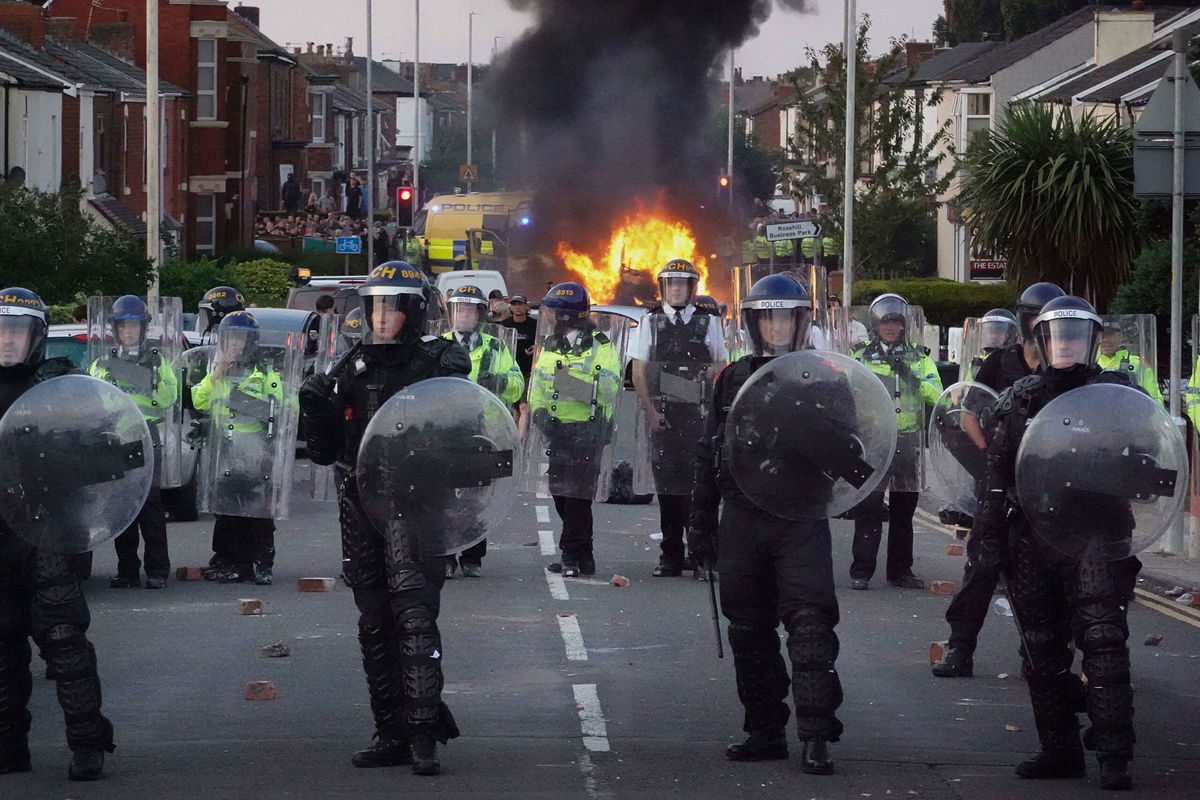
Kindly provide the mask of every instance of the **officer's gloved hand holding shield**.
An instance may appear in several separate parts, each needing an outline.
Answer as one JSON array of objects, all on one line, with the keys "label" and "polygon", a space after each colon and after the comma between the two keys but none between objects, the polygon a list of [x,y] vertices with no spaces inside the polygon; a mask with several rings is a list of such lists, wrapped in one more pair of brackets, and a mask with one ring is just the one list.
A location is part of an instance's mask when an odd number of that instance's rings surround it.
[{"label": "officer's gloved hand holding shield", "polygon": [[885,478],[894,452],[897,434],[894,409],[885,389],[871,371],[847,356],[825,351],[799,351],[775,358],[758,370],[740,390],[727,417],[723,452],[738,486],[756,505],[774,515],[795,520],[816,520],[836,516],[855,506]]},{"label": "officer's gloved hand holding shield", "polygon": [[506,515],[515,493],[514,454],[517,438],[516,424],[503,402],[484,388],[461,378],[434,378],[416,383],[392,396],[373,417],[364,434],[357,458],[357,479],[362,506],[371,522],[385,534],[402,527],[406,534],[417,537],[422,553],[433,556],[455,554],[481,541]]},{"label": "officer's gloved hand holding shield", "polygon": [[982,384],[971,382],[961,382],[953,385],[942,393],[933,408],[928,431],[931,491],[951,508],[969,516],[975,516],[978,506],[978,482],[984,478],[986,446],[983,429],[988,415],[999,397],[993,390]]},{"label": "officer's gloved hand holding shield", "polygon": [[1186,491],[1187,457],[1184,439],[1162,406],[1141,391],[1125,386],[1099,383],[1072,390],[1054,399],[1038,413],[1026,430],[1016,460],[1016,488],[1021,507],[1035,534],[1053,549],[1073,559],[1096,558],[1115,560],[1129,557],[1151,545],[1163,534],[1181,507]]},{"label": "officer's gloved hand holding shield", "polygon": [[128,395],[105,381],[81,375],[65,375],[37,384],[19,397],[0,420],[0,517],[7,528],[35,547],[61,553],[83,553],[119,535],[136,518],[154,482],[154,460],[151,434],[140,409]]}]

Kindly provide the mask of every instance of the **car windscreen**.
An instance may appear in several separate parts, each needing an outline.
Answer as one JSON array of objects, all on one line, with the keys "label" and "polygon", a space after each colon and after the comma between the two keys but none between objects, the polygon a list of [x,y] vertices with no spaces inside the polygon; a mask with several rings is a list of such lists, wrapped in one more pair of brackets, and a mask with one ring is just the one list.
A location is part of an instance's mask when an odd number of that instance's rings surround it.
[{"label": "car windscreen", "polygon": [[81,334],[79,339],[73,336],[53,337],[48,338],[46,346],[46,354],[47,358],[66,357],[77,366],[82,367],[86,357],[87,345],[86,338]]}]

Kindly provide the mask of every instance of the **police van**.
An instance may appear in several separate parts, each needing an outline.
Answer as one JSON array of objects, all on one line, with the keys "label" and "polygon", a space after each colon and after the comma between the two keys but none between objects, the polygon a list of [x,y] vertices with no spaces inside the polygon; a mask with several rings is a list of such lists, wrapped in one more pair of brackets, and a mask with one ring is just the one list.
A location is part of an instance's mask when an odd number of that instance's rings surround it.
[{"label": "police van", "polygon": [[514,259],[523,259],[529,255],[533,224],[532,195],[524,192],[494,192],[435,196],[415,215],[413,229],[419,249],[418,260],[428,274],[436,275],[456,270],[495,269],[505,273]]}]

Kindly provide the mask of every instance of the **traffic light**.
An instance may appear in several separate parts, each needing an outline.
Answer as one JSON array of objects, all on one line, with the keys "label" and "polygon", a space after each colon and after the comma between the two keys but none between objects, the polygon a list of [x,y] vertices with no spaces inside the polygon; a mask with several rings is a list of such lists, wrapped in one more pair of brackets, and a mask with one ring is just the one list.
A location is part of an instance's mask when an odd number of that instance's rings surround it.
[{"label": "traffic light", "polygon": [[718,185],[720,189],[724,190],[729,188],[730,184],[730,176],[723,174],[718,177]]},{"label": "traffic light", "polygon": [[397,224],[401,227],[411,227],[413,220],[413,207],[414,191],[412,187],[408,186],[402,186],[397,189],[396,195],[397,217]]},{"label": "traffic light", "polygon": [[719,202],[727,199],[732,206],[732,195],[731,176],[727,174],[720,174],[718,177],[718,189],[717,196]]}]

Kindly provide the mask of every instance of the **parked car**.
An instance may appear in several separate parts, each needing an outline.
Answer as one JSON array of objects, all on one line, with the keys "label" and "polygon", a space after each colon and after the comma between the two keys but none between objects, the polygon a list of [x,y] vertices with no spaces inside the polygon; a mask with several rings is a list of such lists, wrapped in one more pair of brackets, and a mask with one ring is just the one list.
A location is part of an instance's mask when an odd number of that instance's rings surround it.
[{"label": "parked car", "polygon": [[459,271],[443,272],[437,276],[435,286],[444,299],[451,291],[463,285],[473,285],[480,289],[484,297],[488,297],[492,291],[498,290],[507,298],[508,290],[503,274],[495,270],[457,270]]},{"label": "parked car", "polygon": [[[198,517],[196,462],[196,451],[189,449],[185,451],[183,470],[186,480],[182,486],[162,490],[162,500],[168,519],[174,521],[195,521]],[[86,362],[88,333],[87,324],[61,324],[48,326],[46,357],[65,357],[81,369],[86,370],[89,366]],[[194,332],[184,331],[184,350],[200,345],[200,336]],[[185,402],[184,426],[188,426],[191,421],[190,403]]]}]

